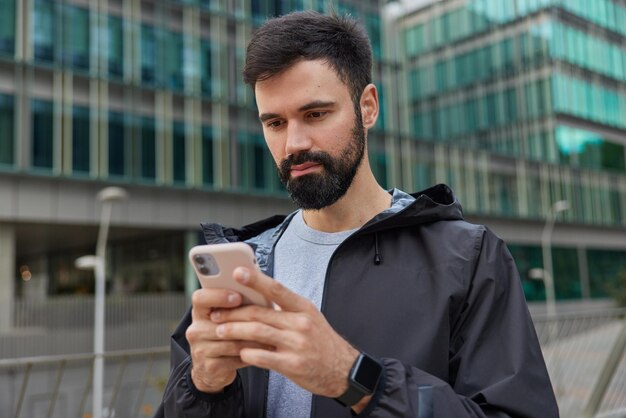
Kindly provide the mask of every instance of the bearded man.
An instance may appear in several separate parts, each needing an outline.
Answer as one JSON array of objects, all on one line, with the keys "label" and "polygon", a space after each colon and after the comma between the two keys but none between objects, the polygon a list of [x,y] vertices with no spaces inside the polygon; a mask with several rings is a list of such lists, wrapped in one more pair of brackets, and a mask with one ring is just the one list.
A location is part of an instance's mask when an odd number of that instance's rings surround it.
[{"label": "bearded man", "polygon": [[238,268],[232,277],[263,295],[277,307],[243,306],[240,293],[223,289],[201,289],[195,292],[191,308],[172,337],[172,370],[157,417],[282,418],[414,417],[418,418],[509,417],[558,418],[558,410],[513,260],[502,241],[483,226],[464,222],[460,205],[448,187],[442,184],[412,195],[397,189],[385,190],[376,182],[367,157],[367,131],[375,125],[379,111],[378,92],[371,79],[372,56],[370,44],[363,27],[351,18],[300,12],[269,20],[255,32],[247,50],[244,80],[253,88],[266,143],[276,163],[280,178],[299,209],[286,217],[275,217],[238,230],[213,224],[202,225],[207,243],[246,242],[254,249],[261,272]]}]

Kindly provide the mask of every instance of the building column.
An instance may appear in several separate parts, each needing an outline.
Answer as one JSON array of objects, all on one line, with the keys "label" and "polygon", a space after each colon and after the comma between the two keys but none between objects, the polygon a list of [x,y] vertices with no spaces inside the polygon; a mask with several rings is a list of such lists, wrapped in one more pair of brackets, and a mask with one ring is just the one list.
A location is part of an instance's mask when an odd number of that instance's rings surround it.
[{"label": "building column", "polygon": [[0,223],[0,333],[10,331],[13,321],[13,304],[15,296],[15,228],[11,225]]}]

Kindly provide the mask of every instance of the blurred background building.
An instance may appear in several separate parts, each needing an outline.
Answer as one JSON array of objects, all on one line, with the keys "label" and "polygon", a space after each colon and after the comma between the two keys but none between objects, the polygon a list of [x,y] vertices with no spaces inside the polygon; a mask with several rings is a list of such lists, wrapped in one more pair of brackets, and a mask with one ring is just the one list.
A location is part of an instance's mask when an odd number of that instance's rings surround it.
[{"label": "blurred background building", "polygon": [[[448,182],[458,194],[468,217],[491,226],[507,240],[523,275],[529,268],[541,266],[540,232],[550,207],[558,200],[568,200],[571,208],[560,215],[553,251],[558,298],[607,297],[607,287],[626,266],[626,3],[622,0],[575,1],[531,0],[420,1],[392,2],[381,8],[378,1],[104,1],[0,0],[0,241],[8,248],[0,266],[3,293],[26,297],[92,292],[91,274],[75,270],[72,261],[79,255],[93,251],[98,206],[94,200],[95,191],[107,184],[125,185],[133,196],[114,217],[109,292],[181,292],[185,287],[185,249],[196,240],[197,223],[207,219],[238,225],[271,213],[291,210],[257,123],[253,97],[241,79],[245,45],[252,29],[266,17],[300,9],[349,12],[363,20],[371,37],[376,60],[375,79],[381,90],[383,113],[369,143],[374,169],[382,185],[414,191],[438,182]],[[529,299],[542,299],[541,284],[527,285]]]},{"label": "blurred background building", "polygon": [[[302,0],[298,1],[0,0],[0,245],[0,289],[8,303],[2,303],[2,329],[10,329],[15,315],[12,301],[93,293],[92,273],[76,270],[73,260],[94,250],[100,205],[93,198],[101,187],[112,184],[126,186],[132,197],[115,211],[108,261],[108,290],[109,294],[182,293],[196,286],[185,259],[186,250],[198,240],[198,223],[206,219],[238,226],[263,216],[292,210],[263,140],[251,92],[241,80],[245,46],[253,28],[268,17],[299,9],[348,12],[361,19],[369,32],[376,60],[374,74],[383,105],[380,121],[370,136],[370,153],[375,173],[384,186],[416,191],[441,181],[450,184],[458,195],[470,220],[485,223],[507,240],[524,279],[531,268],[542,267],[541,231],[554,202],[567,199],[570,209],[559,214],[552,241],[557,299],[607,298],[626,266],[626,8],[625,0],[569,1],[545,0],[464,0],[396,2]],[[529,300],[544,299],[543,283],[524,281]]]},{"label": "blurred background building", "polygon": [[[265,147],[252,94],[241,78],[246,44],[253,29],[268,17],[304,9],[347,12],[361,19],[370,35],[375,59],[374,76],[383,106],[379,122],[368,138],[374,174],[385,187],[416,191],[440,182],[449,183],[458,195],[468,219],[488,225],[507,241],[519,268],[528,300],[541,302],[546,296],[543,282],[526,280],[531,269],[544,267],[541,237],[547,219],[554,214],[557,225],[549,240],[558,300],[580,301],[610,298],[626,268],[626,0],[344,0],[0,0],[0,358],[91,351],[94,274],[74,268],[75,258],[94,252],[101,206],[94,196],[105,185],[123,186],[131,198],[114,206],[107,261],[107,350],[166,345],[169,332],[188,304],[185,298],[197,283],[186,261],[186,251],[200,240],[198,223],[208,220],[235,226],[294,210],[276,175],[273,161]],[[566,200],[570,209],[554,213],[555,202]]]}]

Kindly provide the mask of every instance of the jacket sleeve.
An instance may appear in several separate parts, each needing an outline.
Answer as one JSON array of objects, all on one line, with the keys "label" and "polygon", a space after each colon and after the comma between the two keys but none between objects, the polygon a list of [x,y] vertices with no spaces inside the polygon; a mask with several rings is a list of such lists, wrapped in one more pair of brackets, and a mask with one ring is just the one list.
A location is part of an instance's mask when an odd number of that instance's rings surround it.
[{"label": "jacket sleeve", "polygon": [[489,231],[483,230],[482,238],[478,242],[478,254],[462,311],[452,324],[449,358],[449,383],[416,368],[405,365],[398,360],[383,358],[384,376],[369,405],[359,416],[375,418],[404,417],[429,418],[487,418],[558,418],[559,412],[538,341],[526,303],[514,262],[504,243]]},{"label": "jacket sleeve", "polygon": [[161,404],[153,418],[244,418],[244,405],[242,385],[240,376],[220,394],[209,394],[199,391],[194,385],[191,378],[191,360],[188,343],[185,337],[185,332],[191,321],[191,314],[189,310],[173,334],[171,340],[171,360],[170,373]]}]

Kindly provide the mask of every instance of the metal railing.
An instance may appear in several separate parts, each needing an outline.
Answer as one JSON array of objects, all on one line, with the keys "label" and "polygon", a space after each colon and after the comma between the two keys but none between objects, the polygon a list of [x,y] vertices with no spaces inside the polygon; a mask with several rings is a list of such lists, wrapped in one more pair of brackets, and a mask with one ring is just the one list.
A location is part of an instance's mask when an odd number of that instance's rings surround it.
[{"label": "metal railing", "polygon": [[[11,358],[84,353],[93,351],[94,296],[64,296],[37,300],[13,300],[13,321],[11,329],[0,332],[0,358]],[[161,346],[169,340],[169,336],[189,304],[183,294],[148,294],[127,296],[108,296],[106,303],[106,330],[105,347],[107,351],[147,348]]]},{"label": "metal railing", "polygon": [[[62,356],[47,356],[6,360],[0,360],[0,385],[3,389],[0,393],[0,416],[9,418],[56,418],[86,418],[91,416],[89,399],[91,395],[91,378],[93,371],[93,354],[75,354]],[[147,350],[130,350],[111,352],[105,354],[107,376],[103,416],[109,418],[139,418],[152,415],[160,401],[168,372],[169,364],[169,347],[161,347]]]},{"label": "metal railing", "polygon": [[[626,309],[604,309],[592,312],[562,314],[552,318],[535,314],[535,325],[563,418],[626,418]],[[21,418],[86,418],[90,417],[91,376],[93,361],[93,354],[70,354],[66,355],[0,360],[0,417]],[[169,370],[168,348],[161,347],[141,350],[109,351],[106,355],[105,407],[103,416],[107,418],[140,418],[151,417],[160,401]],[[160,333],[168,334],[170,330],[162,321]],[[115,332],[116,328],[130,324],[118,324],[107,331]],[[169,339],[164,335],[159,341],[161,345]],[[185,309],[182,301],[183,308],[177,308],[176,317]]]},{"label": "metal railing", "polygon": [[552,319],[545,317],[535,317],[534,321],[560,409],[562,418],[588,418],[597,417],[614,418],[626,416],[626,357],[624,353],[626,346],[626,309],[612,309],[599,311],[558,315]]}]

